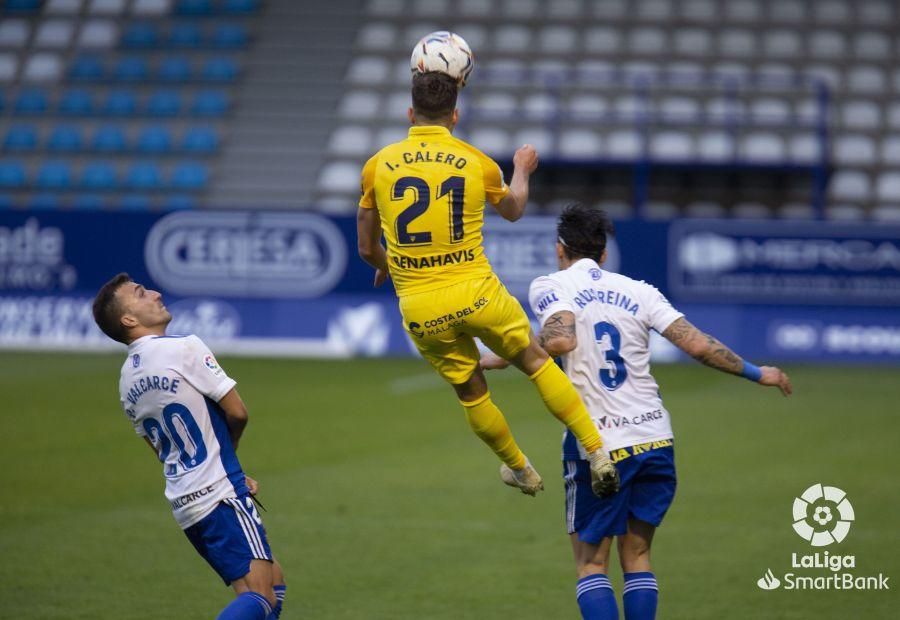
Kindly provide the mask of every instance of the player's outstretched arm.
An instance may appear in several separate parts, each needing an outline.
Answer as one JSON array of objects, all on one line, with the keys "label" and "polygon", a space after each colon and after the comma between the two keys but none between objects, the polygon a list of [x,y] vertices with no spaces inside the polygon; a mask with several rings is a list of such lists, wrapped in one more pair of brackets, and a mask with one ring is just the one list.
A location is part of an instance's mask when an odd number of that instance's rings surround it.
[{"label": "player's outstretched arm", "polygon": [[510,185],[510,191],[495,207],[498,213],[505,219],[509,221],[515,221],[521,218],[524,213],[529,198],[529,177],[538,166],[538,155],[533,146],[526,144],[519,148],[513,156],[514,170]]},{"label": "player's outstretched arm", "polygon": [[379,286],[388,278],[388,268],[386,251],[381,242],[381,226],[380,217],[377,209],[359,207],[357,216],[358,250],[360,257],[376,270],[374,285]]},{"label": "player's outstretched arm", "polygon": [[218,403],[225,415],[225,419],[234,450],[237,450],[239,441],[248,422],[248,411],[236,389],[232,388]]},{"label": "player's outstretched arm", "polygon": [[758,368],[749,364],[714,337],[704,333],[682,317],[675,320],[662,334],[667,339],[693,358],[707,366],[738,376],[743,376],[763,385],[778,387],[785,396],[792,394],[792,387],[788,376],[777,367],[765,366]]}]

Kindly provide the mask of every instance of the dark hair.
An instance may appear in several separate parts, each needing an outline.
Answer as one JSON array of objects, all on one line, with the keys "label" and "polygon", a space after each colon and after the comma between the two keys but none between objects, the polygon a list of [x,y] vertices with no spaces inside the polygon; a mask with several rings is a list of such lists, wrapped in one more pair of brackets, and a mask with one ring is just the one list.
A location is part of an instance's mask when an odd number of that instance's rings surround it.
[{"label": "dark hair", "polygon": [[118,274],[101,287],[94,300],[92,309],[95,322],[104,333],[114,340],[127,344],[127,331],[121,323],[121,319],[123,312],[122,307],[116,297],[117,290],[124,284],[132,281],[129,275],[123,272]]},{"label": "dark hair", "polygon": [[412,80],[412,106],[416,115],[427,120],[443,120],[451,115],[456,106],[458,91],[458,85],[455,79],[446,74],[438,72],[415,73]]},{"label": "dark hair", "polygon": [[586,206],[580,203],[574,203],[565,207],[558,219],[557,226],[558,241],[562,244],[566,255],[570,259],[586,257],[598,260],[602,255],[606,247],[607,235],[614,235],[614,226],[606,211]]}]

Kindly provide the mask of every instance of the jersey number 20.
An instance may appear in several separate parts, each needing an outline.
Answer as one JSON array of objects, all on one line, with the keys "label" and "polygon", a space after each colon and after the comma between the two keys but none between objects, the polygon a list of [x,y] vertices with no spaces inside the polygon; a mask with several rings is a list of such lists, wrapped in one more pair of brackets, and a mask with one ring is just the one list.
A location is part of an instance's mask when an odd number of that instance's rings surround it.
[{"label": "jersey number 20", "polygon": [[173,443],[179,451],[178,459],[186,471],[201,464],[207,457],[207,449],[203,440],[202,432],[187,407],[179,403],[171,403],[164,408],[162,414],[163,424],[154,418],[146,418],[142,424],[145,431],[154,441],[158,449],[160,461],[165,462]]},{"label": "jersey number 20", "polygon": [[[418,246],[432,244],[432,235],[431,231],[409,232],[409,225],[417,218],[424,214],[431,204],[430,188],[424,179],[410,176],[399,178],[394,185],[392,193],[392,200],[402,200],[408,190],[413,189],[416,195],[416,201],[397,215],[396,222],[396,231],[397,243],[402,246]],[[436,200],[449,195],[450,211],[450,238],[452,243],[461,242],[464,236],[463,223],[463,214],[465,183],[465,177],[451,176],[442,183],[438,192]]]},{"label": "jersey number 20", "polygon": [[595,339],[603,354],[606,362],[605,366],[599,372],[599,377],[602,384],[608,390],[618,389],[627,380],[627,371],[624,360],[619,353],[621,338],[619,330],[613,325],[607,322],[598,322],[594,326]]}]

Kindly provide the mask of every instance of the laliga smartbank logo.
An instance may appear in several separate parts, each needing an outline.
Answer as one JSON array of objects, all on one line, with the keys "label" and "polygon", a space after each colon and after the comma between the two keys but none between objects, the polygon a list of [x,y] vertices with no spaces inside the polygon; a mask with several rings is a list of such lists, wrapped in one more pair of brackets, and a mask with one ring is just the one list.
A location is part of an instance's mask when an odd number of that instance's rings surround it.
[{"label": "laliga smartbank logo", "polygon": [[[856,555],[842,554],[825,551],[808,554],[793,552],[790,559],[791,572],[786,572],[778,576],[769,567],[757,582],[759,589],[774,590],[783,586],[783,590],[889,590],[889,578],[882,573],[875,575],[860,575],[848,570],[857,568]],[[793,503],[793,530],[813,547],[823,547],[840,543],[846,539],[851,525],[855,520],[855,513],[846,493],[839,488],[818,483],[807,488]],[[803,572],[793,572],[798,568]]]}]

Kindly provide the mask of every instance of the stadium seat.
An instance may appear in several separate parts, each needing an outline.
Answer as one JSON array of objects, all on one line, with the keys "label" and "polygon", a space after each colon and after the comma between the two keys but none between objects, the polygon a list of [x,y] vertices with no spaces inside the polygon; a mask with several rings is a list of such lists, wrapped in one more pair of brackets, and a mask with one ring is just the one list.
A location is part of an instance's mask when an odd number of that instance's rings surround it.
[{"label": "stadium seat", "polygon": [[159,45],[161,37],[158,26],[150,22],[137,22],[131,24],[125,31],[122,36],[121,43],[123,47],[130,49],[152,49]]},{"label": "stadium seat", "polygon": [[642,149],[640,137],[635,130],[627,129],[613,131],[607,136],[605,150],[606,156],[614,159],[627,160],[634,160],[642,154]]},{"label": "stadium seat", "polygon": [[654,133],[651,137],[650,144],[650,156],[665,160],[691,160],[695,157],[694,144],[691,136],[685,132],[671,130]]},{"label": "stadium seat", "polygon": [[83,55],[75,58],[71,65],[68,73],[68,77],[73,80],[84,81],[95,81],[103,79],[105,72],[105,68],[103,63],[99,57],[91,55]]},{"label": "stadium seat", "polygon": [[900,223],[900,205],[896,204],[892,204],[890,205],[877,205],[872,213],[872,219],[879,222],[883,222]]},{"label": "stadium seat", "polygon": [[122,58],[117,62],[113,71],[113,75],[116,80],[123,81],[134,82],[145,81],[149,75],[149,71],[146,59],[140,56],[128,56]]},{"label": "stadium seat", "polygon": [[117,176],[115,167],[112,163],[99,161],[95,161],[87,163],[83,168],[80,180],[80,187],[92,191],[111,191],[117,188]]},{"label": "stadium seat", "polygon": [[187,153],[198,155],[206,155],[215,153],[219,147],[219,139],[218,135],[214,129],[207,127],[190,127],[184,134],[181,141],[181,150]]},{"label": "stadium seat", "polygon": [[92,114],[94,110],[94,104],[91,92],[86,90],[77,89],[63,92],[59,100],[58,109],[59,113],[63,115],[74,116],[88,116]]},{"label": "stadium seat", "polygon": [[0,82],[11,82],[15,79],[18,69],[18,61],[16,55],[11,53],[0,53]]},{"label": "stadium seat", "polygon": [[164,210],[188,210],[196,208],[197,204],[197,199],[193,196],[181,194],[165,196],[161,205]]},{"label": "stadium seat", "polygon": [[178,92],[173,90],[160,90],[152,92],[147,101],[146,108],[146,113],[151,116],[160,117],[170,117],[178,115],[182,107],[182,103],[181,98]]},{"label": "stadium seat", "polygon": [[176,0],[173,14],[187,16],[205,16],[214,14],[214,9],[212,0]]},{"label": "stadium seat", "polygon": [[236,79],[238,72],[238,66],[232,59],[224,57],[215,57],[207,60],[202,66],[201,75],[204,80],[219,82],[228,82]]},{"label": "stadium seat", "polygon": [[189,60],[183,56],[164,58],[160,63],[157,75],[160,80],[168,82],[183,82],[191,79],[191,65]]},{"label": "stadium seat", "polygon": [[218,91],[198,91],[193,100],[190,111],[194,116],[209,117],[216,117],[224,115],[229,110],[229,101],[228,97],[224,92]]},{"label": "stadium seat", "polygon": [[122,14],[125,10],[126,0],[90,0],[90,4],[88,8],[89,13],[108,16],[114,16]]},{"label": "stadium seat", "polygon": [[38,133],[36,128],[32,125],[19,124],[17,125],[12,125],[7,131],[3,140],[3,150],[7,152],[14,152],[21,153],[33,151],[37,148],[38,142]]},{"label": "stadium seat", "polygon": [[338,105],[338,111],[339,115],[345,118],[356,120],[366,119],[375,117],[378,113],[380,102],[380,97],[376,90],[364,90],[362,91],[350,91],[342,97]]},{"label": "stadium seat", "polygon": [[54,152],[76,152],[81,150],[83,143],[81,130],[78,126],[68,125],[60,125],[55,127],[51,132],[47,142],[47,149]]},{"label": "stadium seat", "polygon": [[851,17],[849,10],[845,2],[834,0],[822,0],[813,4],[814,8],[813,14],[816,21],[823,23],[839,24],[848,22]]},{"label": "stadium seat", "polygon": [[258,11],[260,6],[260,0],[223,0],[222,11],[227,14],[249,14]]},{"label": "stadium seat", "polygon": [[568,130],[561,133],[558,148],[560,157],[570,159],[580,160],[595,159],[600,157],[602,153],[602,141],[599,135],[595,132],[584,129]]},{"label": "stadium seat", "polygon": [[317,186],[320,190],[335,192],[349,192],[354,191],[358,192],[359,180],[359,166],[356,162],[340,161],[326,163],[320,170],[317,181]]},{"label": "stadium seat", "polygon": [[91,148],[95,151],[105,153],[120,153],[125,151],[127,147],[126,137],[124,132],[120,127],[113,125],[101,125],[95,132],[92,141]]},{"label": "stadium seat", "polygon": [[36,115],[45,113],[48,108],[48,98],[47,94],[44,90],[31,88],[21,91],[15,101],[14,110],[16,114],[25,115]]},{"label": "stadium seat", "polygon": [[172,26],[169,34],[168,41],[169,46],[176,48],[196,48],[201,46],[202,42],[202,36],[200,27],[195,22],[179,22]]},{"label": "stadium seat", "polygon": [[704,132],[698,137],[696,142],[698,158],[702,161],[713,163],[722,163],[732,161],[735,157],[736,147],[734,139],[730,133],[720,130],[709,130]]},{"label": "stadium seat", "polygon": [[84,1],[85,0],[46,0],[44,7],[45,12],[50,15],[77,15],[81,11]]},{"label": "stadium seat", "polygon": [[504,24],[495,30],[492,42],[495,51],[500,53],[509,54],[523,53],[527,51],[531,45],[531,33],[530,29],[524,26],[516,24]]},{"label": "stadium seat", "polygon": [[13,161],[8,160],[4,161],[0,161],[0,189],[19,189],[25,186],[26,182],[26,174],[24,165],[18,161]]},{"label": "stadium seat", "polygon": [[26,44],[30,35],[31,28],[28,22],[22,19],[7,19],[0,22],[0,47],[16,49],[23,48]]},{"label": "stadium seat", "polygon": [[65,48],[69,47],[74,37],[74,22],[70,20],[47,19],[38,22],[33,39],[34,46],[40,48]]},{"label": "stadium seat", "polygon": [[760,133],[753,133],[743,137],[740,142],[740,157],[746,161],[753,163],[775,163],[784,160],[786,150],[782,137],[774,133],[758,132]]},{"label": "stadium seat", "polygon": [[347,76],[347,80],[352,83],[360,83],[376,85],[383,83],[388,78],[390,69],[387,61],[380,57],[366,56],[351,58]]},{"label": "stadium seat", "polygon": [[879,175],[877,184],[876,195],[878,200],[885,203],[896,203],[900,202],[900,172],[894,171],[888,171]]},{"label": "stadium seat", "polygon": [[827,59],[837,59],[841,58],[846,54],[847,48],[846,38],[841,32],[829,30],[815,30],[809,36],[808,53],[811,57]]},{"label": "stadium seat", "polygon": [[900,164],[900,138],[893,136],[885,138],[881,148],[881,160],[886,164],[895,166]]},{"label": "stadium seat", "polygon": [[152,126],[143,128],[138,135],[136,147],[139,152],[144,155],[162,155],[170,153],[172,149],[172,142],[170,133],[167,127],[160,126]]},{"label": "stadium seat", "polygon": [[172,171],[169,184],[173,189],[183,191],[197,191],[205,189],[209,181],[209,174],[206,166],[196,162],[183,162],[176,165]]},{"label": "stadium seat", "polygon": [[99,210],[103,208],[106,201],[102,195],[90,193],[77,193],[72,197],[71,206],[73,210],[85,210],[83,211]]},{"label": "stadium seat", "polygon": [[628,47],[629,51],[638,56],[645,55],[657,55],[662,53],[666,50],[667,42],[666,34],[662,29],[656,28],[643,27],[632,30],[628,39]]},{"label": "stadium seat", "polygon": [[132,7],[132,11],[135,16],[142,17],[158,17],[166,15],[170,13],[172,5],[172,0],[134,0]]},{"label": "stadium seat", "polygon": [[48,190],[66,190],[71,187],[72,179],[72,173],[71,166],[68,162],[51,160],[43,162],[38,169],[36,176],[35,184],[39,189]]},{"label": "stadium seat", "polygon": [[331,135],[328,146],[328,151],[335,154],[350,156],[355,155],[362,156],[367,154],[372,148],[371,142],[372,138],[371,132],[367,127],[351,126],[343,126],[335,130]]},{"label": "stadium seat", "polygon": [[149,196],[141,194],[126,194],[119,199],[119,208],[126,211],[146,211],[151,209],[152,201]]},{"label": "stadium seat", "polygon": [[845,134],[835,138],[834,147],[834,151],[835,161],[840,164],[847,165],[870,165],[874,163],[876,159],[876,149],[873,140],[867,136],[859,134]]},{"label": "stadium seat", "polygon": [[54,193],[42,192],[31,196],[27,199],[26,204],[27,208],[31,210],[57,210],[63,205],[63,201],[59,195]]},{"label": "stadium seat", "polygon": [[157,190],[162,188],[162,179],[160,170],[157,164],[150,162],[138,162],[131,165],[126,173],[125,184],[129,189],[142,191]]},{"label": "stadium seat", "polygon": [[[358,47],[364,50],[389,50],[394,46],[397,36],[397,31],[395,27],[389,23],[381,22],[365,24],[359,31],[357,35],[356,43]],[[466,39],[470,46],[475,47],[475,44],[471,41],[462,33],[459,34]]]},{"label": "stadium seat", "polygon": [[86,22],[79,33],[77,45],[81,48],[103,49],[112,48],[117,42],[119,38],[118,26],[112,20],[98,19],[93,19]]},{"label": "stadium seat", "polygon": [[103,104],[102,109],[103,113],[110,116],[131,116],[135,114],[137,109],[137,100],[134,92],[130,90],[111,90],[107,95]]},{"label": "stadium seat", "polygon": [[40,10],[40,0],[6,0],[4,10],[11,13],[25,13],[23,14],[35,13]]},{"label": "stadium seat", "polygon": [[851,170],[842,170],[835,173],[830,181],[829,194],[834,198],[839,200],[854,201],[867,201],[871,195],[871,187],[869,176],[863,172]]},{"label": "stadium seat", "polygon": [[245,47],[248,41],[248,36],[246,28],[240,24],[219,24],[214,29],[210,38],[210,43],[213,47],[222,48],[235,49]]},{"label": "stadium seat", "polygon": [[39,52],[41,53],[35,53],[25,59],[21,74],[22,81],[29,82],[57,82],[62,74],[63,68],[61,57],[55,53]]},{"label": "stadium seat", "polygon": [[848,76],[846,81],[848,90],[854,93],[858,93],[870,95],[878,95],[887,90],[887,78],[884,72],[880,68],[873,66],[852,67],[848,72]]}]

